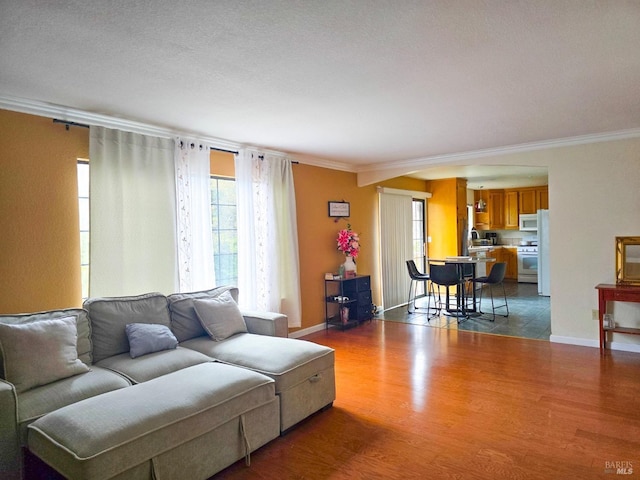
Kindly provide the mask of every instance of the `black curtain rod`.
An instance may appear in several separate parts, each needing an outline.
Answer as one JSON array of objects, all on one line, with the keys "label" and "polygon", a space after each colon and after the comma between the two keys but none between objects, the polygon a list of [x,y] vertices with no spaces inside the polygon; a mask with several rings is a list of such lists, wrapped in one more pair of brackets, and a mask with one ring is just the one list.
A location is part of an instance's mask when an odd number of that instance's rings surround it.
[{"label": "black curtain rod", "polygon": [[[85,128],[90,128],[90,125],[75,122],[71,121],[67,121],[58,119],[53,119],[53,123],[60,123],[65,125],[66,130],[69,130],[70,126],[75,126]],[[212,147],[209,148],[212,150],[233,154],[236,155],[240,152],[236,151]],[[292,161],[292,164],[298,164],[298,161]],[[264,156],[260,155],[259,158],[264,160]]]},{"label": "black curtain rod", "polygon": [[75,122],[62,120],[58,119],[53,119],[53,123],[61,123],[65,125],[65,129],[68,131],[70,126],[75,126],[85,128],[90,128],[90,126],[89,125]]},{"label": "black curtain rod", "polygon": [[[264,155],[260,155],[259,154],[258,159],[263,160],[264,160]],[[299,162],[297,161],[293,161],[292,159],[291,164],[299,164]]]},{"label": "black curtain rod", "polygon": [[231,153],[235,155],[236,155],[240,152],[236,151],[235,151],[224,149],[214,147],[210,147],[211,150],[213,150],[227,153]]}]

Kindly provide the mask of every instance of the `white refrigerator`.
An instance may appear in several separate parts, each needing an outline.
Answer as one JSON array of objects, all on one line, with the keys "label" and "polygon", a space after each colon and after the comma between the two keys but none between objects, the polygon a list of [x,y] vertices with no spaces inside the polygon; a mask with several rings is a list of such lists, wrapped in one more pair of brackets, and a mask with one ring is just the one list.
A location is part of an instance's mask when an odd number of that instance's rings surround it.
[{"label": "white refrigerator", "polygon": [[538,294],[544,296],[550,296],[549,252],[549,210],[537,210],[537,219],[538,259]]}]

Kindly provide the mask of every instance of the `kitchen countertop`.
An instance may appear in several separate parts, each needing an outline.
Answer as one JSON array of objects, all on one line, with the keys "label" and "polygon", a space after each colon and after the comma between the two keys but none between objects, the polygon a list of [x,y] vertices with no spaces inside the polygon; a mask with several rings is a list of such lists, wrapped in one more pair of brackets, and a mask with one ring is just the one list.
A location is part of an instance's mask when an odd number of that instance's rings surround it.
[{"label": "kitchen countertop", "polygon": [[485,252],[490,251],[497,248],[515,248],[518,246],[516,245],[502,245],[498,244],[500,245],[478,246],[472,246],[467,248],[470,253],[475,252]]},{"label": "kitchen countertop", "polygon": [[498,245],[490,245],[488,246],[472,246],[468,247],[468,251],[471,253],[472,252],[484,252],[489,251],[496,247],[498,247]]}]

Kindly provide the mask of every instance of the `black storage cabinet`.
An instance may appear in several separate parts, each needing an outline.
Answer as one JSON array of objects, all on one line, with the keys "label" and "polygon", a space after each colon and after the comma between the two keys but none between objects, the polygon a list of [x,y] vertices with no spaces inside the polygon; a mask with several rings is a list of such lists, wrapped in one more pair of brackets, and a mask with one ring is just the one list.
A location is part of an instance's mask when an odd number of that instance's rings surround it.
[{"label": "black storage cabinet", "polygon": [[[356,325],[366,320],[371,320],[373,317],[373,309],[370,280],[370,275],[359,275],[353,278],[341,279],[325,280],[325,316],[327,329],[331,324],[345,328]],[[342,307],[349,307],[349,321],[345,323],[341,320],[340,311]],[[335,297],[348,297],[349,301],[341,300],[336,300]]]}]

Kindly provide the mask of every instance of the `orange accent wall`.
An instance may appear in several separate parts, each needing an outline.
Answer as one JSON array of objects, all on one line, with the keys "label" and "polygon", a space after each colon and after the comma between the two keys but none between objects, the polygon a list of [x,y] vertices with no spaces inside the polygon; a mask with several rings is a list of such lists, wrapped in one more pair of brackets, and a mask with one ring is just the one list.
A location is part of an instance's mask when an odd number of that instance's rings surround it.
[{"label": "orange accent wall", "polygon": [[76,166],[78,157],[88,158],[89,129],[72,126],[67,132],[63,124],[53,124],[52,119],[0,110],[0,214],[1,223],[0,244],[1,263],[0,272],[0,313],[13,313],[79,306],[81,302],[80,257]]},{"label": "orange accent wall", "polygon": [[431,238],[431,242],[428,246],[428,256],[432,258],[443,258],[458,255],[457,240],[457,181],[455,178],[427,181],[428,189],[432,194],[432,198],[427,201],[427,216],[428,234]]},{"label": "orange accent wall", "polygon": [[[0,110],[0,137],[3,147],[0,154],[0,216],[2,220],[0,276],[0,313],[28,312],[81,305],[76,167],[77,157],[88,158],[89,142],[89,129],[73,127],[67,132],[62,124],[52,124],[52,119]],[[324,272],[336,272],[345,258],[336,248],[337,231],[349,224],[360,234],[362,247],[357,263],[359,273],[372,275],[373,303],[380,304],[379,249],[377,242],[378,216],[378,198],[375,186],[358,187],[356,174],[298,163],[293,169],[296,193],[298,232],[300,250],[302,305],[302,329],[324,323]],[[233,154],[211,151],[211,172],[217,175],[234,177]],[[378,184],[388,187],[426,192],[426,181],[401,177]],[[328,217],[328,203],[332,200],[350,201],[351,217],[337,221]]]}]

